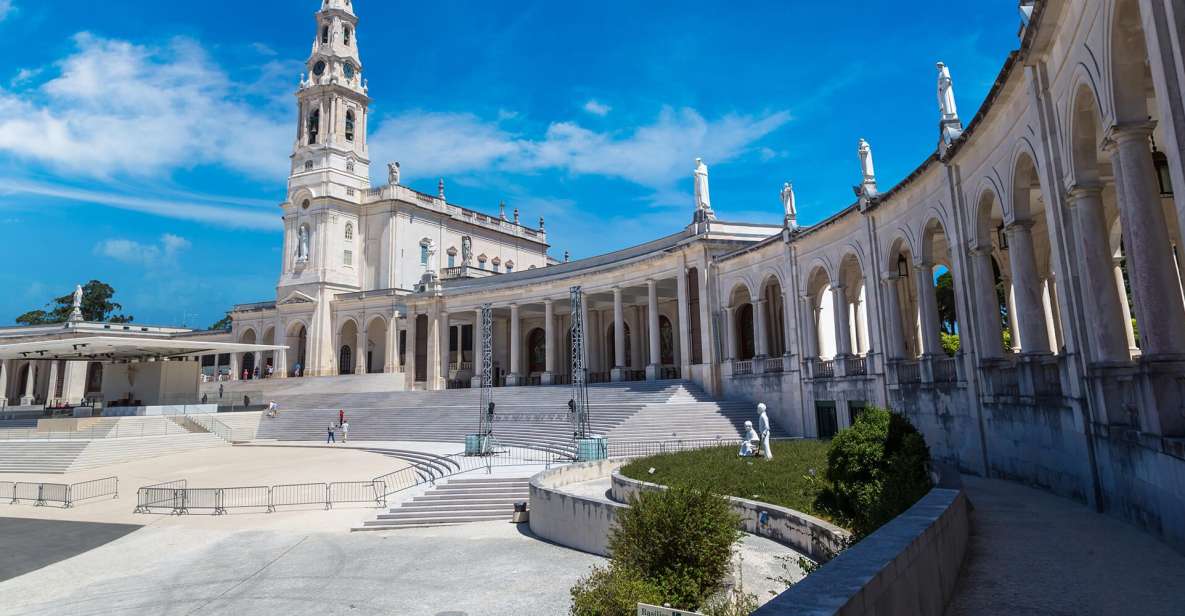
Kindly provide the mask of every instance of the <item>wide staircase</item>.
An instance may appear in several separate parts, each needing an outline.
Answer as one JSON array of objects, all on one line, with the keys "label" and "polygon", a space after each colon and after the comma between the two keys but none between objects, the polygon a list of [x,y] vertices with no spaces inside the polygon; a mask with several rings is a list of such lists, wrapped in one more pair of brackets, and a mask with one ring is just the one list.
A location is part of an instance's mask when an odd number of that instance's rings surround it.
[{"label": "wide staircase", "polygon": [[510,521],[515,503],[529,501],[529,478],[483,477],[476,478],[452,479],[437,485],[420,495],[416,496],[385,513],[379,514],[375,520],[366,521],[363,526],[353,530],[378,530],[419,527],[496,520]]},{"label": "wide staircase", "polygon": [[[328,425],[336,424],[339,410],[344,410],[350,425],[350,441],[426,441],[463,443],[465,436],[478,430],[479,390],[452,390],[430,392],[393,392],[275,396],[282,409],[278,418],[265,418],[259,423],[257,438],[290,441],[325,440]],[[748,403],[717,402],[693,384],[682,380],[594,385],[589,387],[590,420],[593,433],[608,435],[611,440],[737,439],[745,421],[755,419],[755,412]],[[571,453],[572,437],[568,410],[571,388],[566,386],[497,388],[493,394],[496,405],[494,434],[503,445]]]},{"label": "wide staircase", "polygon": [[109,465],[144,460],[160,456],[229,445],[215,434],[192,432],[183,433],[155,436],[56,441],[36,440],[0,441],[0,473],[63,473],[91,469]]}]

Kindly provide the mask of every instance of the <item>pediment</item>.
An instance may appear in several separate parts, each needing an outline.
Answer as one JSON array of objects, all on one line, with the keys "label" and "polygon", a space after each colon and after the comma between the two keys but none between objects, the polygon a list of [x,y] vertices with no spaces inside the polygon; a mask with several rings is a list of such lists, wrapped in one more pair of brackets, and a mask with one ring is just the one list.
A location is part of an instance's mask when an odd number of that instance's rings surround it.
[{"label": "pediment", "polygon": [[312,297],[300,291],[294,291],[278,303],[281,305],[289,305],[311,303],[315,303],[315,299]]}]

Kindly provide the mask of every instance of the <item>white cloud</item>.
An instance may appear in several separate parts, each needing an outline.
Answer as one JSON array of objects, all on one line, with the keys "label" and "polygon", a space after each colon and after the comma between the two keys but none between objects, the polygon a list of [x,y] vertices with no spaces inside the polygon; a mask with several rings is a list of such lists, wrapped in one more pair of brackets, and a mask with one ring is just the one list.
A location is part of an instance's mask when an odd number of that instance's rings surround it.
[{"label": "white cloud", "polygon": [[553,122],[541,138],[533,139],[508,132],[497,122],[485,121],[472,114],[413,111],[384,120],[370,139],[374,161],[404,160],[403,171],[409,177],[432,177],[454,173],[468,173],[492,169],[515,172],[531,172],[558,169],[577,175],[595,175],[620,178],[654,190],[657,195],[669,195],[676,182],[690,176],[696,156],[712,164],[727,162],[745,153],[753,144],[790,121],[790,113],[782,111],[756,115],[727,115],[710,121],[692,109],[663,108],[653,123],[624,131],[594,131],[573,122]]},{"label": "white cloud", "polygon": [[21,68],[13,78],[11,84],[15,87],[21,86],[29,82],[42,73],[43,69],[39,68],[35,69]]},{"label": "white cloud", "polygon": [[255,51],[261,55],[268,56],[276,56],[277,52],[269,46],[261,42],[256,42],[251,44],[251,48]]},{"label": "white cloud", "polygon": [[0,23],[12,15],[16,13],[16,8],[12,0],[0,0]]},{"label": "white cloud", "polygon": [[266,177],[279,177],[286,171],[291,127],[237,98],[242,87],[231,80],[196,41],[178,38],[163,47],[143,46],[82,33],[73,37],[78,51],[57,63],[58,76],[31,90],[0,91],[0,149],[18,157],[39,160],[61,170],[102,178],[120,175],[143,177],[204,164],[218,165]]},{"label": "white cloud", "polygon": [[93,250],[96,254],[134,265],[141,265],[152,268],[170,265],[175,263],[178,254],[188,249],[192,244],[186,238],[167,233],[161,236],[158,244],[145,244],[133,240],[118,238],[105,239],[97,244]]},{"label": "white cloud", "polygon": [[591,114],[602,117],[606,116],[613,109],[608,105],[591,99],[584,104],[583,109]]},{"label": "white cloud", "polygon": [[122,193],[69,187],[58,184],[51,184],[0,177],[0,195],[22,194],[49,197],[60,200],[102,205],[127,210],[227,227],[267,230],[277,230],[282,226],[278,212],[267,212],[252,202],[233,198],[223,199],[211,196],[183,195],[179,198],[148,196],[131,196]]}]

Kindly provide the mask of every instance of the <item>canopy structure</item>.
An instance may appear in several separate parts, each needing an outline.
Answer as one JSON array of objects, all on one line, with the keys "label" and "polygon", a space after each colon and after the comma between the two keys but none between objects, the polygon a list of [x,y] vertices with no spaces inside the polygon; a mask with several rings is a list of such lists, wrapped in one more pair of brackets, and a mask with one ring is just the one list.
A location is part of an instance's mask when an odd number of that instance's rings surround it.
[{"label": "canopy structure", "polygon": [[264,352],[287,350],[287,346],[232,343],[165,338],[139,338],[108,336],[91,336],[42,340],[0,345],[0,359],[29,360],[103,361],[110,362],[199,356],[230,353]]}]

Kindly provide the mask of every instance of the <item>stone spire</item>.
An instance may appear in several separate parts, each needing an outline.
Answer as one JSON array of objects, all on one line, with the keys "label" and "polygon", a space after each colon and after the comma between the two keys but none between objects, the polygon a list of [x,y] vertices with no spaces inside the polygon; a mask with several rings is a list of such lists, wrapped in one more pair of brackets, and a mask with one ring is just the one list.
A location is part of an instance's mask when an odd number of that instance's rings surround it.
[{"label": "stone spire", "polygon": [[501,201],[499,205],[499,216],[500,220],[505,221],[507,220],[506,211],[506,206],[504,201]]}]

